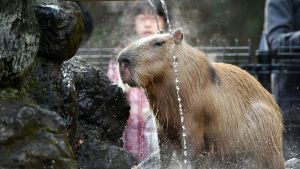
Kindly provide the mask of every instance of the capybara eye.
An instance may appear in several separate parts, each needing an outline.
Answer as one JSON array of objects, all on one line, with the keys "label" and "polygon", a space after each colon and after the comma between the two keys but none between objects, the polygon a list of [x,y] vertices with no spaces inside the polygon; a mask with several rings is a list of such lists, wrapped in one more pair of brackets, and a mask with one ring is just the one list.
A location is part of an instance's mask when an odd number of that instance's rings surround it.
[{"label": "capybara eye", "polygon": [[157,42],[156,42],[152,45],[155,47],[160,47],[166,42],[164,41],[159,41]]}]

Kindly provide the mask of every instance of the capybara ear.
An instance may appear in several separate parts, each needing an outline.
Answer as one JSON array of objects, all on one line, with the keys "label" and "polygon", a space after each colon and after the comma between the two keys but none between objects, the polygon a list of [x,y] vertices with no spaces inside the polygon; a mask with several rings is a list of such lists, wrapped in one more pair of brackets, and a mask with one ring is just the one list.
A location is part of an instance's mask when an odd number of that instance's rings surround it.
[{"label": "capybara ear", "polygon": [[180,28],[175,30],[172,32],[172,35],[175,43],[180,44],[182,42],[183,38],[182,28]]}]

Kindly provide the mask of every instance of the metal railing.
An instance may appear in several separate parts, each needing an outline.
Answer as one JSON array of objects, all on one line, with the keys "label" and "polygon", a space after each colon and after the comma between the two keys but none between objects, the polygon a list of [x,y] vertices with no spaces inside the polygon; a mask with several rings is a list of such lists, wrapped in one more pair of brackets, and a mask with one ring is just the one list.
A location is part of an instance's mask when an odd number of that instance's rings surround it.
[{"label": "metal railing", "polygon": [[[250,63],[252,62],[251,53],[251,47],[250,42],[248,45],[242,46],[236,46],[238,45],[230,46],[200,46],[194,47],[204,52],[205,52],[210,59],[217,62],[223,62],[232,64],[239,65]],[[107,71],[108,66],[110,59],[116,58],[118,52],[122,50],[119,48],[80,48],[75,55],[80,57],[88,62],[92,65],[96,67],[98,67],[105,71]]]},{"label": "metal railing", "polygon": [[120,49],[116,48],[79,48],[75,56],[77,56],[85,60],[93,66],[100,68],[104,71],[107,71],[109,62],[111,59],[116,58],[118,51],[120,51]]}]

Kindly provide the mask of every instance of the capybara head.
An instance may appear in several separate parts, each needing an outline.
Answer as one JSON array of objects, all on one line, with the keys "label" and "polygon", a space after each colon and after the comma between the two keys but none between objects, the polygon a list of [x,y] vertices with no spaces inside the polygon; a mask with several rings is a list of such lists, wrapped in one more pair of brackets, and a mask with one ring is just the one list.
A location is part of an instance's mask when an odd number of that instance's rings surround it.
[{"label": "capybara head", "polygon": [[183,39],[183,35],[181,29],[179,29],[170,34],[158,34],[143,38],[135,42],[124,49],[119,53],[118,60],[120,69],[120,73],[122,81],[130,86],[135,87],[145,87],[152,83],[158,83],[162,79],[173,71],[172,67],[173,59],[173,52],[172,48],[176,45],[180,45]]}]

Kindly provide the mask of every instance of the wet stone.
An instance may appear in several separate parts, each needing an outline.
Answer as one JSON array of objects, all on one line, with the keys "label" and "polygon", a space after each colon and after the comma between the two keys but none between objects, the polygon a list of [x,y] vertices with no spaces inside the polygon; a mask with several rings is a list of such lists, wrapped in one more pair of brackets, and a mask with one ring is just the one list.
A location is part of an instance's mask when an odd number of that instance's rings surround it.
[{"label": "wet stone", "polygon": [[40,45],[38,53],[39,57],[43,57],[59,62],[67,60],[74,56],[79,46],[82,39],[84,27],[83,20],[79,6],[73,2],[64,1],[60,1],[56,4],[47,4],[43,3],[35,5],[35,11],[36,17],[40,27],[41,34]]},{"label": "wet stone", "polygon": [[[50,60],[39,57],[30,75],[27,79],[26,83],[28,95],[31,98],[40,106],[56,112],[61,116],[69,134],[70,143],[74,150],[77,157],[83,157],[78,159],[78,164],[84,164],[78,167],[85,167],[86,163],[83,161],[88,161],[91,163],[99,163],[98,161],[105,163],[112,159],[100,159],[104,156],[95,157],[89,156],[83,158],[85,152],[94,151],[94,149],[98,149],[102,146],[114,146],[122,148],[122,134],[128,118],[130,108],[121,88],[111,84],[105,73],[99,69],[93,67],[85,61],[75,57],[62,63],[52,62]],[[131,165],[133,161],[129,160],[123,165]],[[121,152],[127,156],[130,156],[128,152]],[[84,146],[87,145],[97,145],[97,147]],[[82,158],[83,162],[80,161]]]},{"label": "wet stone", "polygon": [[63,81],[62,85],[64,97],[68,96],[71,90],[75,89],[78,102],[78,122],[79,124],[76,138],[82,138],[93,137],[110,143],[122,147],[121,137],[127,121],[129,114],[130,107],[129,106],[126,98],[121,89],[115,85],[112,85],[104,72],[97,68],[93,67],[86,62],[76,57],[64,62],[62,66]]},{"label": "wet stone", "polygon": [[83,144],[77,151],[78,156],[77,157],[79,167],[80,166],[81,169],[129,169],[133,166],[138,164],[137,163],[133,156],[120,147],[112,146],[105,144],[102,143],[98,141],[94,141]]},{"label": "wet stone", "polygon": [[[104,72],[97,68],[92,67],[86,62],[74,56],[73,58],[63,63],[62,68],[62,72],[64,72],[65,81],[63,86],[65,95],[67,95],[71,85],[75,87],[78,98],[78,127],[76,133],[76,143],[81,143],[76,145],[75,150],[78,163],[80,168],[121,168],[125,168],[129,168],[137,163],[136,162],[131,154],[122,149],[123,143],[121,138],[128,118],[130,108],[125,96],[120,88],[115,85],[112,85]],[[111,163],[117,159],[118,159],[119,163]]]},{"label": "wet stone", "polygon": [[38,25],[33,11],[32,4],[32,0],[25,1],[13,0],[2,0],[0,3],[1,8],[0,17],[0,58],[0,87],[5,87],[11,85],[15,86],[19,86],[21,81],[23,77],[32,65],[38,49],[39,40],[39,36]]},{"label": "wet stone", "polygon": [[68,142],[67,136],[62,118],[56,113],[39,107],[30,105],[16,101],[0,101],[0,132],[0,162],[0,168],[7,168],[11,169],[26,168],[37,169],[42,168],[73,169],[77,168],[75,158],[72,149]]}]

